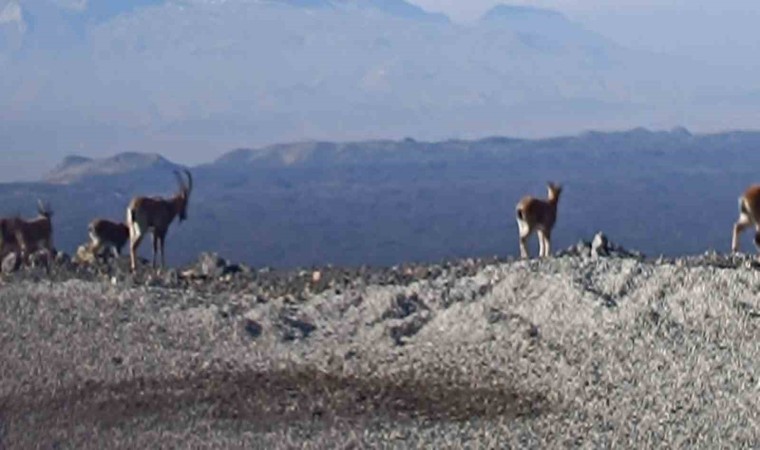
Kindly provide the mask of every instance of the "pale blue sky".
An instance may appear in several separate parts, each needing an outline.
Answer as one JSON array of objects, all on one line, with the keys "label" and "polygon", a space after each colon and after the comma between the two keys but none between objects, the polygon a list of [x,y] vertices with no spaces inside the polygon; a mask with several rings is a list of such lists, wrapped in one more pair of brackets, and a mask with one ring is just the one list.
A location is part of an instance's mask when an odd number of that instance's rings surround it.
[{"label": "pale blue sky", "polygon": [[[541,7],[562,12],[574,22],[604,37],[582,33],[563,50],[545,52],[511,36],[509,28],[495,38],[489,26],[482,27],[474,21],[500,0],[408,0],[428,10],[442,12],[461,24],[445,29],[420,27],[412,22],[390,20],[371,14],[347,21],[348,14],[331,15],[330,9],[304,14],[297,10],[270,8],[266,2],[188,0],[134,11],[92,28],[79,46],[66,45],[66,14],[59,17],[40,7],[52,1],[72,7],[86,5],[86,0],[14,0],[41,17],[26,29],[30,36],[24,57],[4,57],[3,48],[23,41],[11,26],[0,30],[0,147],[13,166],[0,164],[0,180],[36,178],[70,152],[103,157],[122,151],[155,151],[183,163],[207,162],[228,149],[307,139],[343,140],[412,137],[429,140],[502,135],[534,137],[576,133],[589,129],[622,129],[643,126],[664,130],[681,124],[699,132],[758,127],[760,120],[760,26],[760,0],[510,0],[505,3]],[[89,0],[91,5],[127,4],[109,0]],[[603,52],[586,53],[586,38]],[[551,44],[553,29],[538,30]],[[129,0],[130,4],[149,4],[155,0]],[[11,2],[0,0],[0,11]]]},{"label": "pale blue sky", "polygon": [[491,7],[501,3],[528,5],[561,11],[571,19],[627,47],[654,52],[686,56],[696,60],[708,61],[715,66],[724,67],[728,70],[744,70],[747,63],[760,48],[760,33],[757,26],[760,21],[760,1],[753,0],[517,0],[409,0],[427,10],[444,12],[457,22],[469,22],[476,19]]},{"label": "pale blue sky", "polygon": [[493,6],[502,3],[529,5],[560,10],[571,15],[589,14],[594,15],[602,13],[607,14],[638,13],[653,11],[678,11],[699,12],[705,14],[717,14],[728,11],[760,11],[760,2],[753,0],[724,0],[719,2],[712,0],[568,0],[511,0],[507,1],[497,0],[410,0],[411,2],[431,11],[441,11],[446,13],[456,20],[472,20]]}]

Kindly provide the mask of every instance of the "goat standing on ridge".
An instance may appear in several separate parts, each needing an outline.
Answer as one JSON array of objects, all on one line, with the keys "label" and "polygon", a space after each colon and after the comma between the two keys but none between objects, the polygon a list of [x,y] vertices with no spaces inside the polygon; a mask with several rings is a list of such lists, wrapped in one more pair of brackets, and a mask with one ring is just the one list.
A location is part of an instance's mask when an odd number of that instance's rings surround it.
[{"label": "goat standing on ridge", "polygon": [[130,254],[131,270],[136,272],[136,252],[147,231],[152,234],[153,246],[153,266],[155,270],[157,254],[160,249],[161,256],[161,266],[165,267],[164,245],[169,226],[178,215],[180,223],[187,218],[187,206],[190,194],[193,188],[193,180],[189,170],[183,170],[187,177],[187,184],[178,171],[174,171],[179,184],[179,191],[172,198],[136,197],[131,200],[127,210],[127,225],[129,229],[130,241]]},{"label": "goat standing on ridge", "polygon": [[733,228],[732,243],[732,252],[739,252],[739,235],[749,226],[754,225],[756,230],[754,241],[757,248],[760,249],[760,185],[752,185],[747,189],[739,199],[739,217]]},{"label": "goat standing on ridge", "polygon": [[36,219],[25,220],[17,217],[3,220],[1,226],[1,232],[4,252],[7,245],[15,246],[16,249],[20,250],[22,260],[29,262],[31,254],[39,250],[45,250],[47,258],[46,264],[46,268],[49,272],[51,262],[55,251],[52,238],[53,232],[51,218],[53,213],[51,209],[41,201],[38,201],[38,211],[39,215]]},{"label": "goat standing on ridge", "polygon": [[560,195],[562,191],[562,187],[550,182],[547,184],[548,192],[548,200],[543,200],[528,196],[521,199],[516,206],[516,216],[519,232],[519,236],[520,252],[521,258],[528,258],[527,241],[530,236],[534,231],[537,233],[539,241],[539,257],[546,257],[550,256],[551,248],[551,233],[557,219],[557,207]]}]

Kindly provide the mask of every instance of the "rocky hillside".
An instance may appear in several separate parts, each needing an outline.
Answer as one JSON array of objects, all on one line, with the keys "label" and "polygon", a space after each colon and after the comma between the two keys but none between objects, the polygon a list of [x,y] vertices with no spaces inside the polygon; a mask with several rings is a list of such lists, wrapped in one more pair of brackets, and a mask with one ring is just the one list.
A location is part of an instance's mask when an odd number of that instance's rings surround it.
[{"label": "rocky hillside", "polygon": [[75,155],[68,156],[43,178],[46,183],[57,184],[70,184],[85,181],[90,181],[94,178],[105,177],[111,177],[126,174],[133,176],[137,173],[149,173],[153,176],[164,176],[169,172],[180,167],[170,162],[157,154],[147,154],[130,152],[119,154],[109,158],[93,159]]},{"label": "rocky hillside", "polygon": [[38,270],[26,270],[3,278],[0,301],[0,448],[97,448],[172,447],[345,448],[350,446],[519,448],[632,446],[745,447],[758,443],[756,391],[760,357],[755,341],[760,323],[760,273],[753,258],[706,254],[699,257],[649,260],[598,239],[596,243],[571,247],[559,257],[543,261],[460,260],[444,264],[347,269],[325,267],[283,272],[239,266],[206,254],[197,264],[158,276],[128,277],[117,266],[85,269],[62,263],[54,267],[52,283]]}]

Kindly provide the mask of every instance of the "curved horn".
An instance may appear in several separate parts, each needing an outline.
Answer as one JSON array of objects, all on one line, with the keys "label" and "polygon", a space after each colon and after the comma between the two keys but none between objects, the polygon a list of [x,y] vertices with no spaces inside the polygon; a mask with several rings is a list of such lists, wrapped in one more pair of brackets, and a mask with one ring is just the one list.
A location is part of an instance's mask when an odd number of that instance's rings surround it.
[{"label": "curved horn", "polygon": [[181,191],[186,191],[187,189],[185,182],[180,173],[178,170],[174,170],[173,172],[178,182]]},{"label": "curved horn", "polygon": [[42,216],[47,217],[51,217],[53,213],[49,203],[45,201],[44,203],[41,199],[38,199],[38,213]]},{"label": "curved horn", "polygon": [[183,170],[186,175],[188,180],[187,189],[188,193],[190,193],[192,191],[193,187],[193,179],[191,174],[189,170],[187,169],[183,169]]}]

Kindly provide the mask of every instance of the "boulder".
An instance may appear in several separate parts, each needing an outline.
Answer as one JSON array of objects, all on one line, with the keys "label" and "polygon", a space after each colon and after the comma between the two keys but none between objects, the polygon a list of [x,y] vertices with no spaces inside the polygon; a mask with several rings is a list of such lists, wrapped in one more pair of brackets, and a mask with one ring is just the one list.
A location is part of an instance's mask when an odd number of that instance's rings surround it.
[{"label": "boulder", "polygon": [[591,244],[591,256],[594,257],[609,256],[609,242],[606,236],[602,232],[598,232],[594,237]]},{"label": "boulder", "polygon": [[73,258],[75,262],[83,264],[92,264],[96,262],[96,255],[92,251],[92,246],[85,244],[78,246],[76,254]]},{"label": "boulder", "polygon": [[204,252],[199,257],[197,271],[202,275],[207,277],[218,278],[228,273],[229,266],[226,260],[220,257],[215,253],[208,253]]},{"label": "boulder", "polygon": [[10,274],[20,269],[21,263],[21,258],[15,253],[9,253],[2,261],[1,269],[3,274]]},{"label": "boulder", "polygon": [[243,321],[243,329],[251,338],[255,339],[261,336],[263,331],[263,327],[261,323],[253,319],[249,318],[245,318]]}]

